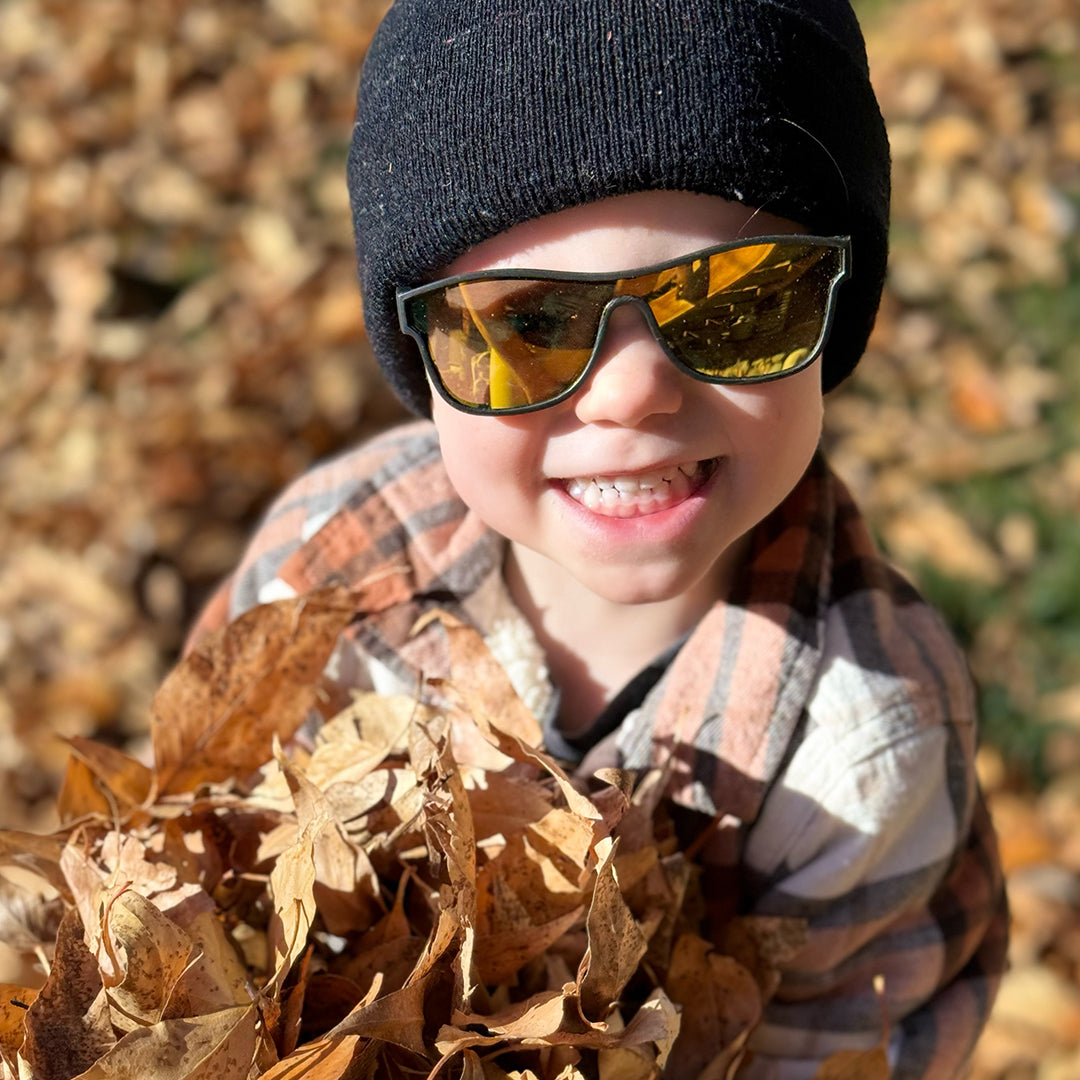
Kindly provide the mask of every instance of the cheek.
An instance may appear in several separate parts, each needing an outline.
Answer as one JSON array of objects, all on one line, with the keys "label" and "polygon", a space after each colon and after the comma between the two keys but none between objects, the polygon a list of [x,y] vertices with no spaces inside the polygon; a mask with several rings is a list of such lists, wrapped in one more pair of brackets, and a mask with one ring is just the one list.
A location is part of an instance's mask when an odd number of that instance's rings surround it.
[{"label": "cheek", "polygon": [[811,369],[789,378],[736,391],[729,399],[732,432],[743,453],[757,460],[761,468],[772,469],[785,474],[793,470],[800,474],[808,463],[820,440],[823,425],[824,409],[817,368],[815,364]]},{"label": "cheek", "polygon": [[462,500],[488,524],[496,527],[506,513],[520,512],[520,498],[525,492],[526,478],[532,474],[529,461],[530,445],[524,433],[508,421],[468,416],[441,402],[433,405],[432,414],[438,433],[444,464],[451,481]]},{"label": "cheek", "polygon": [[809,443],[816,446],[822,433],[824,413],[823,403],[820,394],[810,396],[789,397],[783,396],[774,405],[776,413],[774,421],[777,430],[788,432],[792,443],[802,445]]}]

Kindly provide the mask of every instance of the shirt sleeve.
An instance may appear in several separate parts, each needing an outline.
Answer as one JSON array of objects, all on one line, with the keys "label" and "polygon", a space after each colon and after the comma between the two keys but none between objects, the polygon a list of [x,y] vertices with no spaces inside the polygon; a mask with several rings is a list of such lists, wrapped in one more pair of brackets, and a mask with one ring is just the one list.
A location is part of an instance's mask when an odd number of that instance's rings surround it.
[{"label": "shirt sleeve", "polygon": [[234,575],[230,574],[220,582],[197,616],[189,630],[181,653],[185,656],[204,638],[229,622],[233,579]]},{"label": "shirt sleeve", "polygon": [[954,1080],[965,1075],[976,1041],[986,1021],[1005,964],[1007,912],[996,841],[974,772],[975,734],[966,672],[958,660],[949,686],[915,689],[834,658],[813,701],[806,728],[748,835],[744,858],[753,880],[751,913],[802,918],[808,926],[808,944],[783,972],[780,987],[751,1043],[756,1059],[742,1075],[753,1080],[802,1080],[813,1076],[821,1061],[836,1050],[874,1047],[887,1035],[894,1080]]},{"label": "shirt sleeve", "polygon": [[344,506],[377,484],[379,470],[417,438],[425,440],[425,446],[433,442],[430,423],[418,422],[393,428],[317,466],[293,481],[273,502],[254,531],[236,568],[217,588],[192,625],[184,647],[185,655],[198,641],[256,605],[290,597],[296,592],[277,575],[288,559],[313,538],[322,526]]}]

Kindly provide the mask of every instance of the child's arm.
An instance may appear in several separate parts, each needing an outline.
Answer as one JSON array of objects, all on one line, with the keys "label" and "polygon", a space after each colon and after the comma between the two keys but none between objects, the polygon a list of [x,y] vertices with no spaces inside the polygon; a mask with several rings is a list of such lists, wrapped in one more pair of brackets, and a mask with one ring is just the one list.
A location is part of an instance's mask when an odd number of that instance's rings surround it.
[{"label": "child's arm", "polygon": [[[897,702],[896,715],[871,715],[860,724],[813,723],[774,788],[747,840],[746,860],[762,876],[752,913],[794,916],[809,921],[810,944],[789,968],[752,1046],[762,1058],[746,1076],[784,1080],[812,1076],[821,1058],[836,1049],[878,1043],[883,1029],[883,1003],[888,1007],[894,1080],[951,1080],[964,1074],[1005,966],[1007,911],[994,834],[973,773],[974,728],[970,722],[938,719],[945,692]],[[826,674],[816,702],[820,709],[835,690],[851,699],[854,687]],[[884,1003],[875,990],[875,976],[884,977]],[[956,684],[967,684],[957,659]]]}]

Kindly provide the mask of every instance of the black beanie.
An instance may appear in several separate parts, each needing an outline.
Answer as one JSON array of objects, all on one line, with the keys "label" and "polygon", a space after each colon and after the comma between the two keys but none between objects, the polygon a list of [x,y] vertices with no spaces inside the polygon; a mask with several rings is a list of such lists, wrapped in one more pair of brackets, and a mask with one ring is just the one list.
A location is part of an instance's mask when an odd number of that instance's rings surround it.
[{"label": "black beanie", "polygon": [[852,236],[852,276],[841,288],[833,327],[824,356],[823,387],[828,391],[851,372],[865,347],[880,298],[887,256],[890,149],[869,77],[863,37],[846,0],[398,0],[376,32],[361,73],[348,173],[365,320],[376,359],[401,400],[415,413],[430,414],[430,396],[415,343],[398,330],[394,291],[430,280],[466,249],[525,220],[614,195],[658,188],[714,194],[800,222],[816,234]]}]

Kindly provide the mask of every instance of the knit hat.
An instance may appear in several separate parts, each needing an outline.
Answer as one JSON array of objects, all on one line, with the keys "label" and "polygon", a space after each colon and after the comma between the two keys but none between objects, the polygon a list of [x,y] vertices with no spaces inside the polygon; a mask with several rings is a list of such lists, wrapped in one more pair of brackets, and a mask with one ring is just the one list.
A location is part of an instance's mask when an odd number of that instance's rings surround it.
[{"label": "knit hat", "polygon": [[869,77],[863,37],[847,0],[396,0],[377,31],[362,68],[347,171],[366,324],[375,356],[399,398],[417,414],[430,414],[430,394],[415,343],[398,329],[394,291],[430,280],[468,248],[522,221],[618,194],[659,188],[714,194],[797,221],[816,234],[852,236],[852,277],[840,288],[833,328],[824,354],[823,387],[830,390],[852,371],[865,347],[880,298],[887,256],[890,149]]}]

